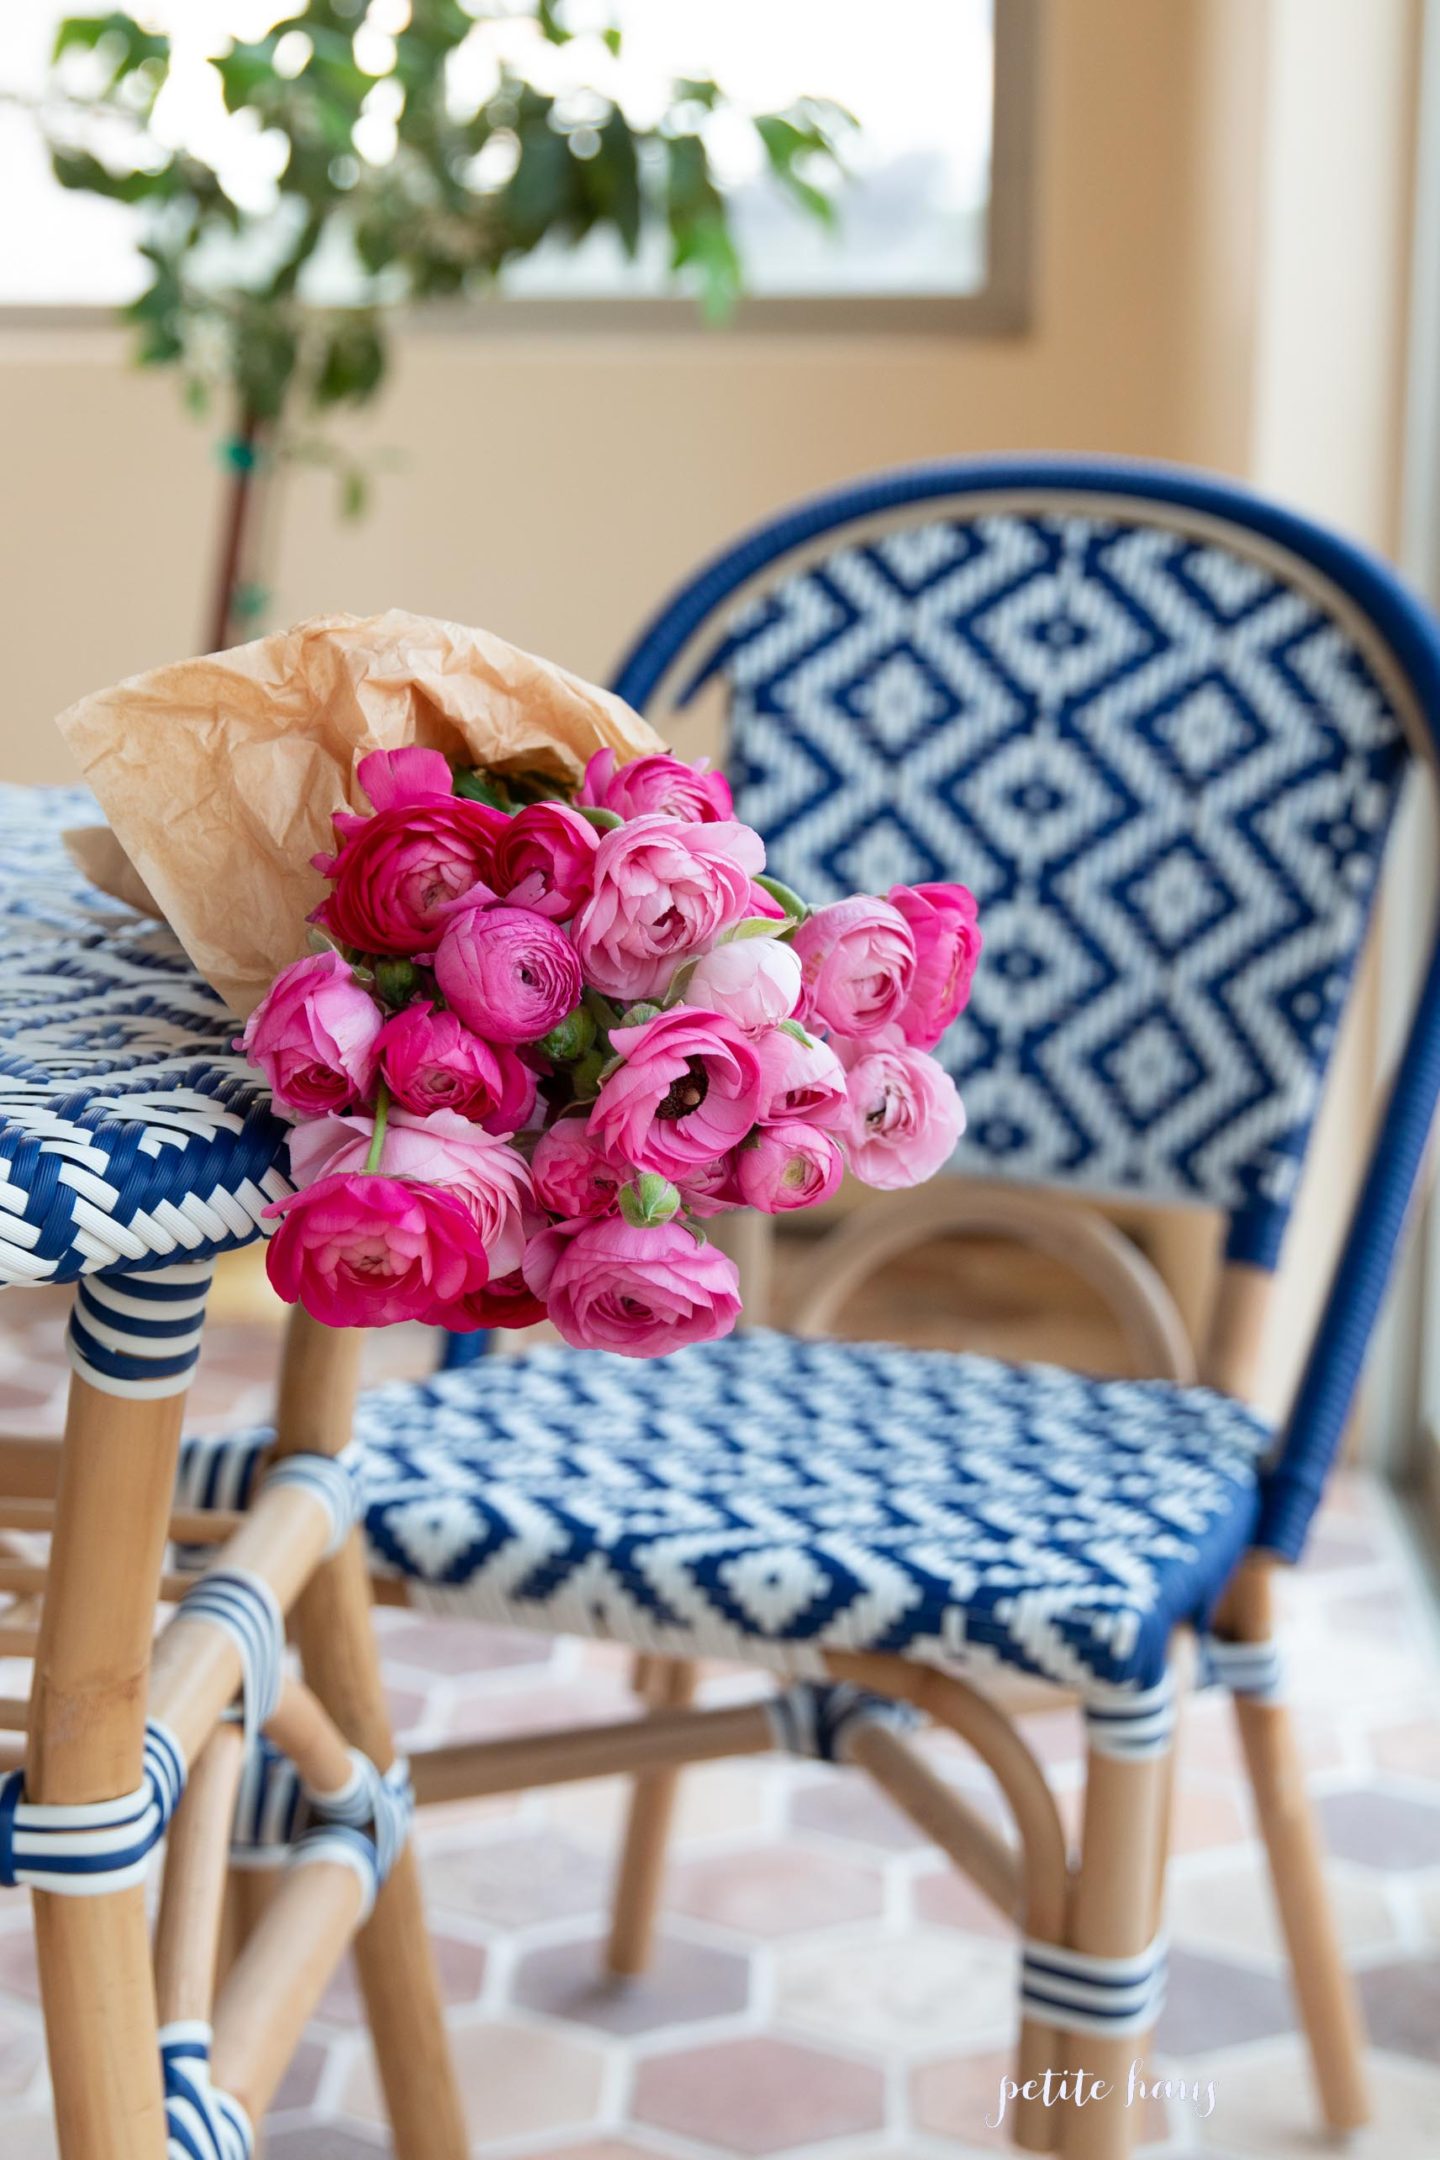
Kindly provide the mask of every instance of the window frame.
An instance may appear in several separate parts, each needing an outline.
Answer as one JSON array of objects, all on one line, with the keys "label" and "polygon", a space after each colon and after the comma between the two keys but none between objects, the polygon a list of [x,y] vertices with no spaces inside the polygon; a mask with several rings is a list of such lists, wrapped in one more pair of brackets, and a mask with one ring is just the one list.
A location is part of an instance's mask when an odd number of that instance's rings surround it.
[{"label": "window frame", "polygon": [[[1032,271],[1038,88],[1043,0],[994,0],[994,87],[990,194],[986,212],[986,279],[975,293],[798,295],[742,298],[726,326],[734,331],[767,334],[1013,335],[1029,328],[1032,317]],[[424,304],[402,311],[410,325],[428,332],[509,336],[651,334],[713,335],[688,295],[584,297],[512,296],[501,290],[464,304]],[[0,330],[114,327],[118,311],[108,304],[0,302]]]}]

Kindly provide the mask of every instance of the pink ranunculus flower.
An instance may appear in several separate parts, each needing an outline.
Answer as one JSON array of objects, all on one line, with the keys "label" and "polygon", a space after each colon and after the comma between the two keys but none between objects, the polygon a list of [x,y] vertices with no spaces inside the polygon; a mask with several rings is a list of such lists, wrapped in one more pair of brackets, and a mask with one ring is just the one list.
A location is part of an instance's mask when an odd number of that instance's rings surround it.
[{"label": "pink ranunculus flower", "polygon": [[754,1124],[761,1083],[760,1061],[751,1038],[727,1017],[678,1006],[639,1025],[614,1030],[611,1047],[622,1062],[604,1082],[589,1115],[589,1130],[614,1158],[680,1181],[694,1168],[715,1161],[745,1137]]},{"label": "pink ranunculus flower", "polygon": [[845,1165],[841,1149],[830,1134],[796,1119],[761,1129],[757,1137],[738,1150],[734,1158],[736,1179],[743,1202],[764,1213],[774,1213],[817,1205],[830,1198],[841,1184]]},{"label": "pink ranunculus flower", "polygon": [[528,909],[483,903],[458,905],[449,910],[434,963],[436,979],[449,1004],[478,1035],[498,1043],[535,1043],[576,1006],[584,989],[579,959],[568,938],[554,923]]},{"label": "pink ranunculus flower", "polygon": [[657,814],[673,820],[697,823],[730,821],[734,814],[732,794],[726,779],[703,760],[694,767],[663,753],[642,757],[617,770],[616,752],[609,748],[596,752],[588,762],[577,800],[581,804],[608,810],[626,820],[645,814]]},{"label": "pink ranunculus flower", "polygon": [[555,921],[568,920],[589,895],[600,834],[593,825],[570,806],[549,800],[522,807],[496,839],[490,880],[497,894],[513,906],[524,907]]},{"label": "pink ranunculus flower", "polygon": [[278,1105],[309,1118],[343,1110],[367,1097],[373,1082],[382,1014],[368,992],[356,981],[350,965],[337,953],[330,951],[299,960],[282,971],[259,1006],[251,1014],[237,1046],[264,1073]]},{"label": "pink ranunculus flower", "polygon": [[762,1029],[792,1015],[800,999],[802,979],[800,960],[790,946],[773,937],[755,936],[720,943],[698,961],[684,988],[684,1002],[690,1006],[723,1013],[748,1030]]},{"label": "pink ranunculus flower", "polygon": [[733,1211],[743,1205],[735,1176],[736,1152],[732,1152],[710,1163],[697,1166],[674,1180],[684,1206],[695,1218],[704,1220]]},{"label": "pink ranunculus flower", "polygon": [[903,915],[886,900],[861,895],[823,907],[801,924],[794,936],[794,946],[802,961],[805,987],[801,1016],[847,1036],[871,1036],[897,1019],[910,992],[917,966],[915,939]]},{"label": "pink ranunculus flower", "polygon": [[517,1329],[533,1325],[547,1317],[545,1306],[526,1285],[518,1268],[504,1277],[490,1280],[458,1301],[435,1306],[423,1316],[428,1323],[458,1333],[494,1328]]},{"label": "pink ranunculus flower", "polygon": [[612,1212],[616,1205],[620,1187],[630,1179],[630,1166],[616,1163],[590,1131],[584,1117],[561,1117],[540,1136],[532,1157],[532,1174],[537,1201],[552,1213],[567,1218],[580,1218]]},{"label": "pink ranunculus flower", "polygon": [[955,882],[892,887],[887,899],[906,919],[917,947],[917,967],[908,997],[898,1016],[905,1039],[918,1049],[931,1050],[966,1003],[982,944],[975,898],[966,887]]},{"label": "pink ranunculus flower", "polygon": [[550,1320],[570,1345],[636,1357],[657,1356],[687,1344],[717,1340],[731,1333],[741,1309],[736,1265],[712,1245],[701,1243],[679,1220],[634,1228],[619,1213],[590,1221],[558,1225],[531,1241],[524,1267],[526,1282],[546,1304]]},{"label": "pink ranunculus flower", "polygon": [[372,817],[337,812],[333,821],[339,845],[334,856],[315,856],[314,863],[332,882],[332,891],[311,916],[345,945],[365,953],[412,957],[433,953],[443,928],[441,913],[448,902],[487,883],[495,841],[510,821],[491,806],[451,795],[449,766],[439,753],[412,747],[399,752],[374,752],[362,761],[357,775],[378,807]]},{"label": "pink ranunculus flower", "polygon": [[[397,1108],[389,1114],[379,1167],[383,1178],[446,1191],[468,1211],[472,1243],[486,1256],[488,1267],[477,1279],[508,1274],[521,1263],[525,1242],[525,1212],[534,1202],[529,1167],[514,1147],[449,1109],[422,1116]],[[303,1188],[322,1178],[363,1173],[373,1137],[374,1120],[366,1115],[320,1120],[297,1127],[289,1143],[292,1179]]]},{"label": "pink ranunculus flower", "polygon": [[845,1070],[832,1047],[817,1038],[779,1025],[759,1035],[755,1042],[763,1074],[758,1123],[771,1124],[793,1120],[824,1128],[844,1126],[850,1115]]},{"label": "pink ranunculus flower", "polygon": [[852,1170],[863,1183],[882,1190],[906,1189],[924,1182],[946,1164],[965,1128],[965,1113],[953,1080],[932,1056],[902,1042],[898,1028],[888,1031],[885,1041],[842,1041],[836,1046],[846,1068],[851,1117],[843,1133]]},{"label": "pink ranunculus flower", "polygon": [[488,1263],[469,1206],[451,1189],[384,1176],[345,1171],[323,1176],[265,1211],[281,1219],[266,1251],[267,1272],[279,1296],[332,1327],[372,1327],[427,1317],[436,1304],[450,1306],[484,1285]]},{"label": "pink ranunculus flower", "polygon": [[453,1012],[437,1009],[423,999],[402,1009],[385,1022],[377,1046],[379,1065],[394,1100],[403,1107],[421,1114],[440,1109],[452,1110],[483,1125],[491,1133],[508,1137],[524,1127],[536,1100],[536,1078],[510,1045],[491,1045],[472,1033]]},{"label": "pink ranunculus flower", "polygon": [[677,966],[703,952],[750,913],[752,877],[764,868],[764,844],[749,827],[736,823],[686,824],[670,818],[646,815],[604,833],[597,848],[593,892],[574,921],[573,934],[587,982],[607,996],[646,1000],[663,995]]}]

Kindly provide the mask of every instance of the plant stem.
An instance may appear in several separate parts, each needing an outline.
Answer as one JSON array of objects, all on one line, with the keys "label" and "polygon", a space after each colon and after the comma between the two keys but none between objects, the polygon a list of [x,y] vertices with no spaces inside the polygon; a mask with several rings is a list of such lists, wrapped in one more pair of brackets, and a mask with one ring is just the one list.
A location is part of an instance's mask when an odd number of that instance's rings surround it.
[{"label": "plant stem", "polygon": [[255,456],[259,433],[259,420],[252,410],[244,410],[232,440],[240,454],[232,459],[219,562],[210,611],[207,651],[221,651],[232,642],[235,594],[243,575],[247,542],[254,504]]},{"label": "plant stem", "polygon": [[372,1139],[364,1167],[366,1175],[379,1173],[386,1133],[391,1099],[388,1088],[382,1078],[377,1084],[375,1115]]}]

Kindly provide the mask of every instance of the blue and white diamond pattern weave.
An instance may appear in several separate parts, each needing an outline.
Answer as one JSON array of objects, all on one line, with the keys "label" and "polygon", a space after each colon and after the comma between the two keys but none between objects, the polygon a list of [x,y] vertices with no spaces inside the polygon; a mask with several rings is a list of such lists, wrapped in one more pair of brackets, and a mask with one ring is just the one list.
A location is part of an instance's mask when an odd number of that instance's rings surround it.
[{"label": "blue and white diamond pattern weave", "polygon": [[[364,1396],[356,1422],[356,1469],[372,1558],[419,1585],[420,1602],[464,1609],[498,1624],[619,1640],[661,1653],[733,1657],[810,1677],[824,1649],[877,1650],[958,1666],[1013,1664],[1087,1692],[1159,1681],[1173,1625],[1203,1615],[1250,1538],[1258,1509],[1257,1460],[1269,1436],[1253,1412],[1209,1392],[1154,1382],[1096,1382],[1053,1369],[890,1347],[809,1341],[760,1332],[649,1362],[548,1348]],[[270,1436],[252,1432],[186,1443],[179,1494],[182,1505],[236,1505]]]},{"label": "blue and white diamond pattern weave", "polygon": [[96,819],[94,800],[81,790],[35,790],[0,786],[0,1164],[0,1285],[62,1281],[101,1271],[132,1271],[200,1258],[256,1237],[263,1207],[290,1189],[284,1174],[286,1127],[273,1115],[265,1086],[231,1047],[237,1024],[195,971],[170,931],[138,920],[88,887],[60,845],[61,830]]},{"label": "blue and white diamond pattern weave", "polygon": [[904,882],[962,878],[979,897],[986,950],[970,1005],[942,1047],[970,1114],[959,1161],[995,1175],[1213,1204],[1237,1218],[1232,1250],[1274,1261],[1367,910],[1405,755],[1398,722],[1351,636],[1314,598],[1223,545],[1116,517],[1017,510],[941,519],[845,545],[747,603],[700,674],[728,677],[738,814],[765,834],[773,870],[816,901]]}]

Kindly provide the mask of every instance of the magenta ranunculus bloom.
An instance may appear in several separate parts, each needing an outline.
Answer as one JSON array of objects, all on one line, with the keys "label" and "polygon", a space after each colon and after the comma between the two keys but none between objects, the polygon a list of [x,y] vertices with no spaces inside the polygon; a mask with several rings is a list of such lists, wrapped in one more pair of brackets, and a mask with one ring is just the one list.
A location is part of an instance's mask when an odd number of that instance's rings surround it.
[{"label": "magenta ranunculus bloom", "polygon": [[796,1119],[761,1129],[757,1136],[737,1151],[734,1159],[736,1180],[743,1203],[767,1214],[818,1205],[832,1196],[842,1181],[845,1165],[841,1149],[830,1134]]},{"label": "magenta ranunculus bloom", "polygon": [[958,882],[892,887],[887,899],[906,919],[917,947],[917,966],[909,995],[898,1017],[906,1041],[923,1050],[932,1049],[966,1003],[982,944],[974,895]]},{"label": "magenta ranunculus bloom", "polygon": [[843,1126],[849,1119],[849,1102],[844,1069],[834,1050],[817,1038],[807,1035],[802,1038],[788,1028],[777,1026],[757,1036],[756,1047],[761,1066],[762,1084],[757,1122],[767,1124],[796,1120],[819,1127]]},{"label": "magenta ranunculus bloom", "polygon": [[[450,1110],[441,1110],[422,1116],[398,1108],[389,1114],[379,1169],[382,1178],[448,1191],[470,1215],[470,1238],[488,1262],[478,1281],[512,1272],[521,1262],[525,1242],[524,1218],[533,1198],[529,1167],[514,1147]],[[291,1175],[302,1189],[323,1178],[363,1172],[373,1136],[374,1120],[366,1115],[319,1120],[297,1127],[290,1144]]]},{"label": "magenta ranunculus bloom", "polygon": [[531,1241],[524,1267],[526,1282],[546,1306],[551,1320],[565,1341],[579,1348],[606,1350],[633,1357],[653,1357],[691,1343],[717,1340],[731,1333],[741,1309],[736,1265],[711,1244],[702,1244],[679,1220],[636,1228],[618,1214],[583,1222],[558,1225]]},{"label": "magenta ranunculus bloom", "polygon": [[377,750],[367,754],[356,767],[356,777],[376,811],[405,808],[452,797],[453,778],[449,762],[441,752],[414,744],[391,750]]},{"label": "magenta ranunculus bloom", "polygon": [[800,959],[789,945],[769,936],[754,936],[719,944],[697,962],[686,984],[683,997],[688,1005],[723,1013],[748,1030],[764,1029],[793,1014],[800,999],[802,980]]},{"label": "magenta ranunculus bloom", "polygon": [[563,932],[545,917],[523,908],[482,903],[450,911],[434,962],[436,980],[450,1005],[477,1034],[496,1043],[534,1043],[576,1007],[584,988],[577,952]]},{"label": "magenta ranunculus bloom", "polygon": [[385,1022],[377,1046],[380,1069],[395,1101],[418,1114],[447,1108],[483,1125],[488,1132],[509,1137],[524,1126],[533,1111],[536,1097],[536,1078],[510,1045],[490,1045],[467,1028],[453,1012],[436,1009],[423,999],[402,1009]]},{"label": "magenta ranunculus bloom", "polygon": [[611,1047],[623,1062],[604,1082],[590,1113],[589,1130],[614,1158],[680,1181],[694,1168],[717,1160],[746,1136],[755,1122],[761,1085],[760,1061],[752,1038],[725,1016],[679,1006],[637,1026],[614,1030]]},{"label": "magenta ranunculus bloom", "polygon": [[485,1283],[488,1263],[468,1205],[450,1188],[360,1172],[343,1172],[325,1176],[265,1210],[281,1220],[267,1247],[267,1272],[278,1294],[288,1303],[300,1303],[318,1320],[333,1327],[372,1327],[425,1318],[437,1304],[450,1306]]},{"label": "magenta ranunculus bloom", "polygon": [[383,1016],[367,991],[356,981],[350,965],[334,951],[303,958],[282,971],[259,1006],[251,1014],[237,1045],[264,1073],[278,1105],[299,1115],[321,1116],[363,1101],[372,1086]]},{"label": "magenta ranunculus bloom", "polygon": [[522,1273],[517,1269],[501,1278],[493,1278],[458,1301],[436,1306],[422,1316],[428,1323],[455,1332],[469,1332],[491,1328],[517,1329],[533,1325],[546,1317],[545,1306],[525,1284]]},{"label": "magenta ranunculus bloom", "polygon": [[488,892],[494,842],[509,822],[503,812],[467,799],[426,795],[381,809],[368,818],[341,812],[333,818],[339,846],[334,857],[316,856],[314,865],[332,880],[333,890],[311,916],[345,945],[367,954],[413,957],[432,954],[444,929],[443,910],[459,897],[482,886]]},{"label": "magenta ranunculus bloom", "polygon": [[890,902],[868,896],[857,896],[820,909],[799,926],[793,944],[802,961],[805,987],[801,1016],[847,1036],[870,1036],[898,1019],[910,992],[917,966],[916,942],[906,919]]},{"label": "magenta ranunculus bloom", "polygon": [[861,1041],[837,1045],[846,1069],[851,1114],[844,1136],[852,1171],[865,1184],[884,1190],[906,1189],[924,1182],[947,1162],[965,1128],[965,1114],[953,1080],[931,1056],[900,1041],[888,1039],[880,1043]]},{"label": "magenta ranunculus bloom", "polygon": [[617,1164],[589,1129],[586,1118],[567,1115],[544,1131],[534,1148],[531,1167],[536,1199],[551,1213],[568,1218],[581,1218],[610,1212],[616,1207],[619,1189],[632,1175],[628,1164]]},{"label": "magenta ranunculus bloom", "polygon": [[749,827],[736,823],[686,824],[670,818],[643,816],[603,834],[596,854],[593,893],[573,923],[574,939],[587,982],[608,996],[644,1000],[663,996],[678,965],[704,952],[751,912],[752,879],[764,866],[764,845]]},{"label": "magenta ranunculus bloom", "polygon": [[645,756],[617,769],[616,752],[607,748],[595,753],[588,762],[577,800],[581,804],[608,810],[626,820],[651,813],[685,823],[729,822],[734,814],[732,793],[723,775],[709,767],[707,760],[693,767],[664,753]]},{"label": "magenta ranunculus bloom", "polygon": [[524,907],[555,921],[568,920],[589,895],[600,836],[595,826],[568,805],[545,800],[522,808],[496,838],[490,882],[498,895],[514,906]]}]

